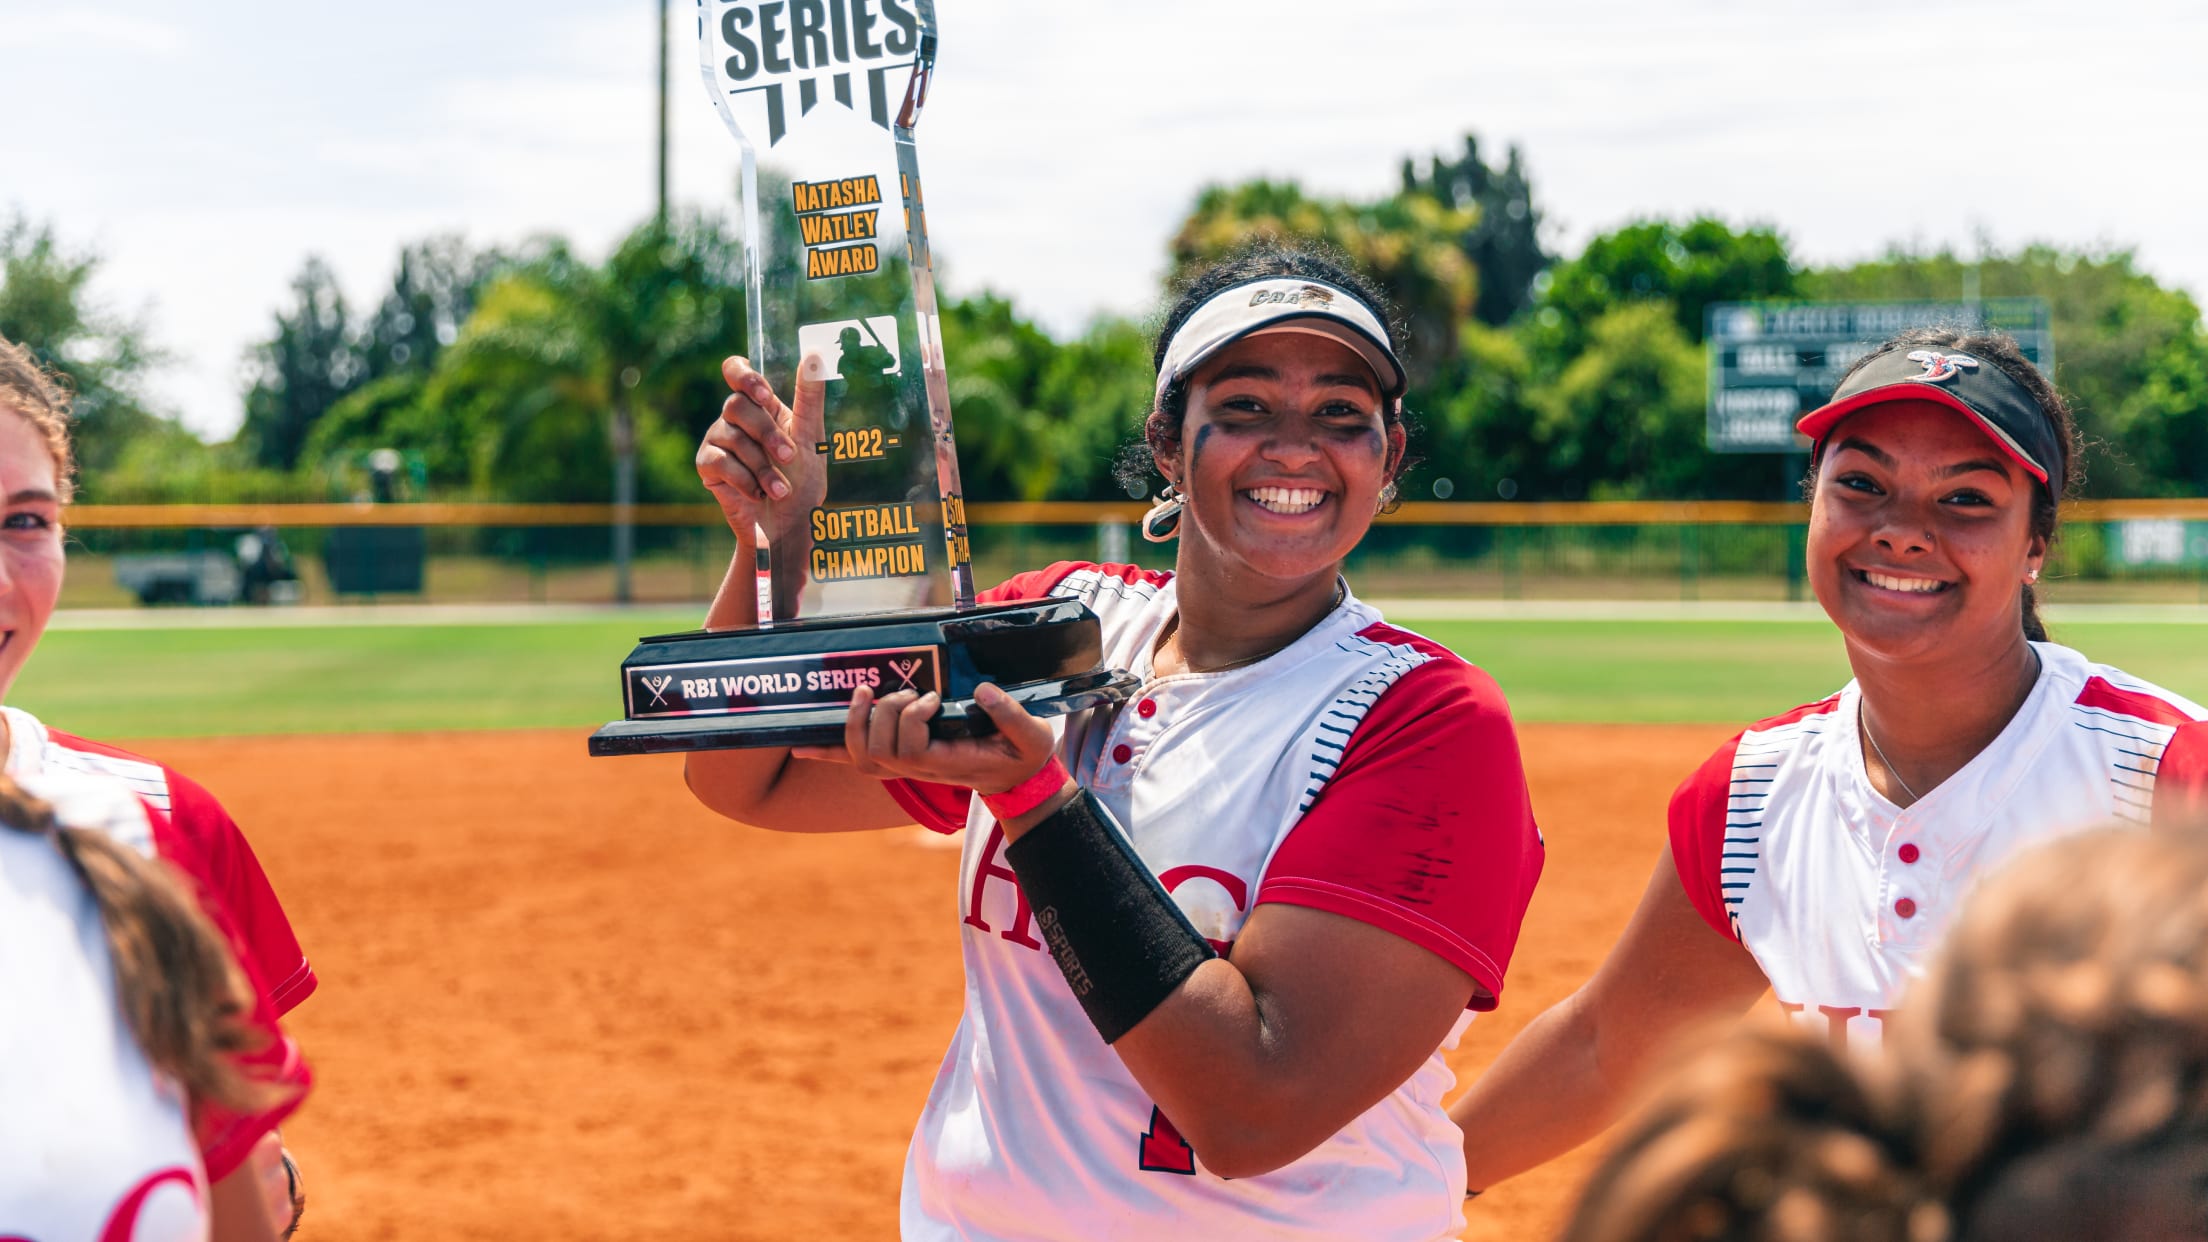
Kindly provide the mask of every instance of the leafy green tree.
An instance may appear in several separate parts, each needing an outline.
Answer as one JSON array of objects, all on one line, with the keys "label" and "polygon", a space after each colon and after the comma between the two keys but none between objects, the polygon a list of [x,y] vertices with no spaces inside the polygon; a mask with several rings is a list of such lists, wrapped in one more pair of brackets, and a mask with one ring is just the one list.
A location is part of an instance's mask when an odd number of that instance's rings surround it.
[{"label": "leafy green tree", "polygon": [[441,236],[403,247],[393,280],[381,303],[362,325],[357,348],[368,378],[372,380],[402,372],[429,373],[443,349],[454,343],[488,283],[515,261],[499,250],[473,252],[459,236]]},{"label": "leafy green tree", "polygon": [[1474,221],[1459,242],[1478,273],[1478,293],[1472,312],[1480,322],[1498,327],[1532,305],[1536,278],[1555,260],[1543,250],[1538,236],[1542,213],[1535,207],[1520,148],[1512,144],[1503,169],[1490,168],[1482,159],[1476,136],[1466,135],[1463,156],[1453,161],[1434,156],[1422,175],[1412,160],[1404,160],[1401,189],[1407,194],[1424,194],[1451,208],[1472,213]]},{"label": "leafy green tree", "polygon": [[359,351],[353,319],[332,270],[318,257],[310,256],[292,285],[293,306],[277,313],[274,335],[253,350],[249,363],[250,380],[239,437],[259,466],[287,470],[295,467],[316,421],[366,377],[367,366]]},{"label": "leafy green tree", "polygon": [[1534,441],[1547,449],[1543,482],[1552,494],[1570,498],[1629,499],[1693,495],[1703,466],[1704,364],[1676,321],[1671,305],[1642,299],[1607,310],[1587,327],[1587,346],[1534,399],[1540,415],[1532,429]]},{"label": "leafy green tree", "polygon": [[1149,343],[1139,326],[1119,319],[1101,319],[1077,339],[1062,344],[1019,315],[1011,303],[992,293],[942,304],[946,356],[963,481],[969,498],[993,500],[1093,499],[1125,498],[1112,475],[1120,445],[1137,434],[1150,401]]},{"label": "leafy green tree", "polygon": [[[470,430],[465,439],[478,492],[510,500],[611,500],[622,507],[643,499],[692,499],[696,488],[689,466],[696,439],[721,406],[720,361],[745,349],[741,246],[711,217],[689,214],[665,228],[650,222],[630,234],[603,264],[589,264],[556,241],[491,284],[423,392],[422,409],[432,417],[413,423],[396,411],[382,417],[385,427],[412,426],[426,433],[440,416]],[[627,598],[626,568],[634,534],[625,523],[616,523],[617,597]]]},{"label": "leafy green tree", "polygon": [[1124,447],[1141,442],[1143,427],[1154,400],[1153,342],[1142,326],[1129,320],[1109,318],[1096,321],[1082,336],[1064,345],[1041,378],[1036,401],[1054,417],[1049,445],[1059,466],[1046,495],[1058,499],[1124,499],[1126,494],[1114,471]]},{"label": "leafy green tree", "polygon": [[1807,273],[1802,284],[1805,296],[1842,301],[1957,301],[1973,281],[1983,297],[2038,296],[2050,302],[2058,387],[2075,408],[2081,429],[2094,444],[2088,456],[2087,493],[2102,496],[2195,496],[2208,494],[2208,347],[2198,304],[2183,291],[2164,287],[2137,267],[2132,252],[2122,250],[2077,252],[2037,244],[2009,254],[1993,252],[1971,261],[1947,250],[1925,253],[1896,249],[1872,261]]},{"label": "leafy green tree", "polygon": [[1477,224],[1474,211],[1443,202],[1426,192],[1404,192],[1370,205],[1310,197],[1297,184],[1262,181],[1205,189],[1171,243],[1171,276],[1176,280],[1227,254],[1248,240],[1263,237],[1315,240],[1334,246],[1379,283],[1392,301],[1402,329],[1398,338],[1407,371],[1415,385],[1436,371],[1456,350],[1461,325],[1470,317],[1479,290],[1479,275],[1460,242]]},{"label": "leafy green tree", "polygon": [[1039,500],[1048,494],[1059,465],[1047,448],[1052,413],[1036,405],[1039,381],[1059,351],[1059,345],[1041,329],[1019,317],[1011,302],[987,292],[971,298],[946,300],[939,305],[962,483],[970,498]]},{"label": "leafy green tree", "polygon": [[1708,216],[1685,221],[1643,220],[1593,238],[1579,256],[1557,266],[1541,302],[1542,347],[1553,359],[1570,359],[1586,347],[1591,326],[1611,309],[1632,302],[1666,302],[1687,342],[1700,345],[1705,331],[1705,308],[1713,303],[1799,297],[1801,278],[1789,255],[1784,238],[1773,229],[1754,226],[1739,230]]},{"label": "leafy green tree", "polygon": [[1420,461],[1404,484],[1407,500],[1434,498],[1474,501],[1514,498],[1538,499],[1547,497],[1549,446],[1535,437],[1541,425],[1534,398],[1538,378],[1522,333],[1474,322],[1464,326],[1458,354],[1435,380],[1407,400],[1415,428],[1410,452]]},{"label": "leafy green tree", "polygon": [[72,251],[57,240],[50,226],[36,225],[19,216],[0,217],[0,335],[29,349],[42,364],[65,376],[74,392],[74,439],[87,497],[99,497],[104,490],[104,478],[133,443],[148,436],[189,435],[150,409],[144,391],[147,372],[165,360],[148,342],[144,325],[97,306],[89,290],[101,261],[88,251]]}]

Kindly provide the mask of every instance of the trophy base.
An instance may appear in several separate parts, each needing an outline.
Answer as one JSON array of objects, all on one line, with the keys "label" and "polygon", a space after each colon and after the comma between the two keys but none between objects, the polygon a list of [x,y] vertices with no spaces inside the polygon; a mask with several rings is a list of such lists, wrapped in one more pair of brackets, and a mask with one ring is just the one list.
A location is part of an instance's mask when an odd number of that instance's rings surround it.
[{"label": "trophy base", "polygon": [[1139,685],[1131,674],[1101,668],[1101,629],[1095,615],[1074,600],[1035,600],[963,610],[924,610],[797,620],[762,629],[696,632],[643,639],[621,667],[628,718],[606,725],[588,739],[591,756],[610,756],[718,749],[840,745],[852,692],[862,685],[879,697],[905,689],[941,693],[944,705],[929,725],[934,737],[974,737],[994,732],[994,723],[972,700],[981,683],[995,683],[1037,716],[1055,716],[1126,699]]}]

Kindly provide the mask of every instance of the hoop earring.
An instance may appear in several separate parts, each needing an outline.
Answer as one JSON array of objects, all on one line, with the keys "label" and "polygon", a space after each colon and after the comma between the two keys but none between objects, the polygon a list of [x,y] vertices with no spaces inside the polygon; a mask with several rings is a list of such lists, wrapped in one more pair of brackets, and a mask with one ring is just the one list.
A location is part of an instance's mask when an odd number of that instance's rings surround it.
[{"label": "hoop earring", "polygon": [[1151,509],[1142,521],[1140,528],[1142,536],[1147,542],[1160,544],[1172,541],[1177,535],[1186,498],[1175,483],[1168,481],[1167,486],[1158,495]]}]

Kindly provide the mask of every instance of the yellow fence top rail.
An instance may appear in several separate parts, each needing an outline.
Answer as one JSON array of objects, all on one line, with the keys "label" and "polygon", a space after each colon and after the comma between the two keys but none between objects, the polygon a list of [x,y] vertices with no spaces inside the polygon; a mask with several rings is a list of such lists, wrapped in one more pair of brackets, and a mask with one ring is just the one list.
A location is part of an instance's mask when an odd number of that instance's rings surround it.
[{"label": "yellow fence top rail", "polygon": [[[616,507],[606,504],[520,504],[464,503],[377,504],[77,505],[66,512],[66,524],[81,529],[300,528],[374,526],[486,527],[603,527],[616,522]],[[1616,501],[1612,502],[1409,502],[1379,519],[1382,523],[1409,525],[1514,526],[1803,524],[1808,510],[1799,503],[1731,501]],[[970,504],[967,512],[975,526],[1086,525],[1108,522],[1133,523],[1148,509],[1142,502],[1016,502]],[[2067,520],[2185,519],[2208,521],[2208,498],[2189,499],[2073,501],[2063,507]],[[643,526],[714,525],[722,518],[713,504],[635,505],[632,521]]]}]

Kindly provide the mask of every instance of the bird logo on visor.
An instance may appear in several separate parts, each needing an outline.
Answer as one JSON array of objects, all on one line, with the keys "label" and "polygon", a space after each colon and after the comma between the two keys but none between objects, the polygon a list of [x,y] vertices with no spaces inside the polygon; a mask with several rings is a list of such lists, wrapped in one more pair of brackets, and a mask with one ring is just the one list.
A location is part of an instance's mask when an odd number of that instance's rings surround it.
[{"label": "bird logo on visor", "polygon": [[1925,368],[1925,374],[1909,377],[1912,381],[1928,383],[1945,383],[1957,377],[1963,368],[1976,369],[1980,364],[1977,359],[1967,354],[1951,354],[1933,350],[1915,350],[1906,355],[1908,360],[1922,364]]}]

